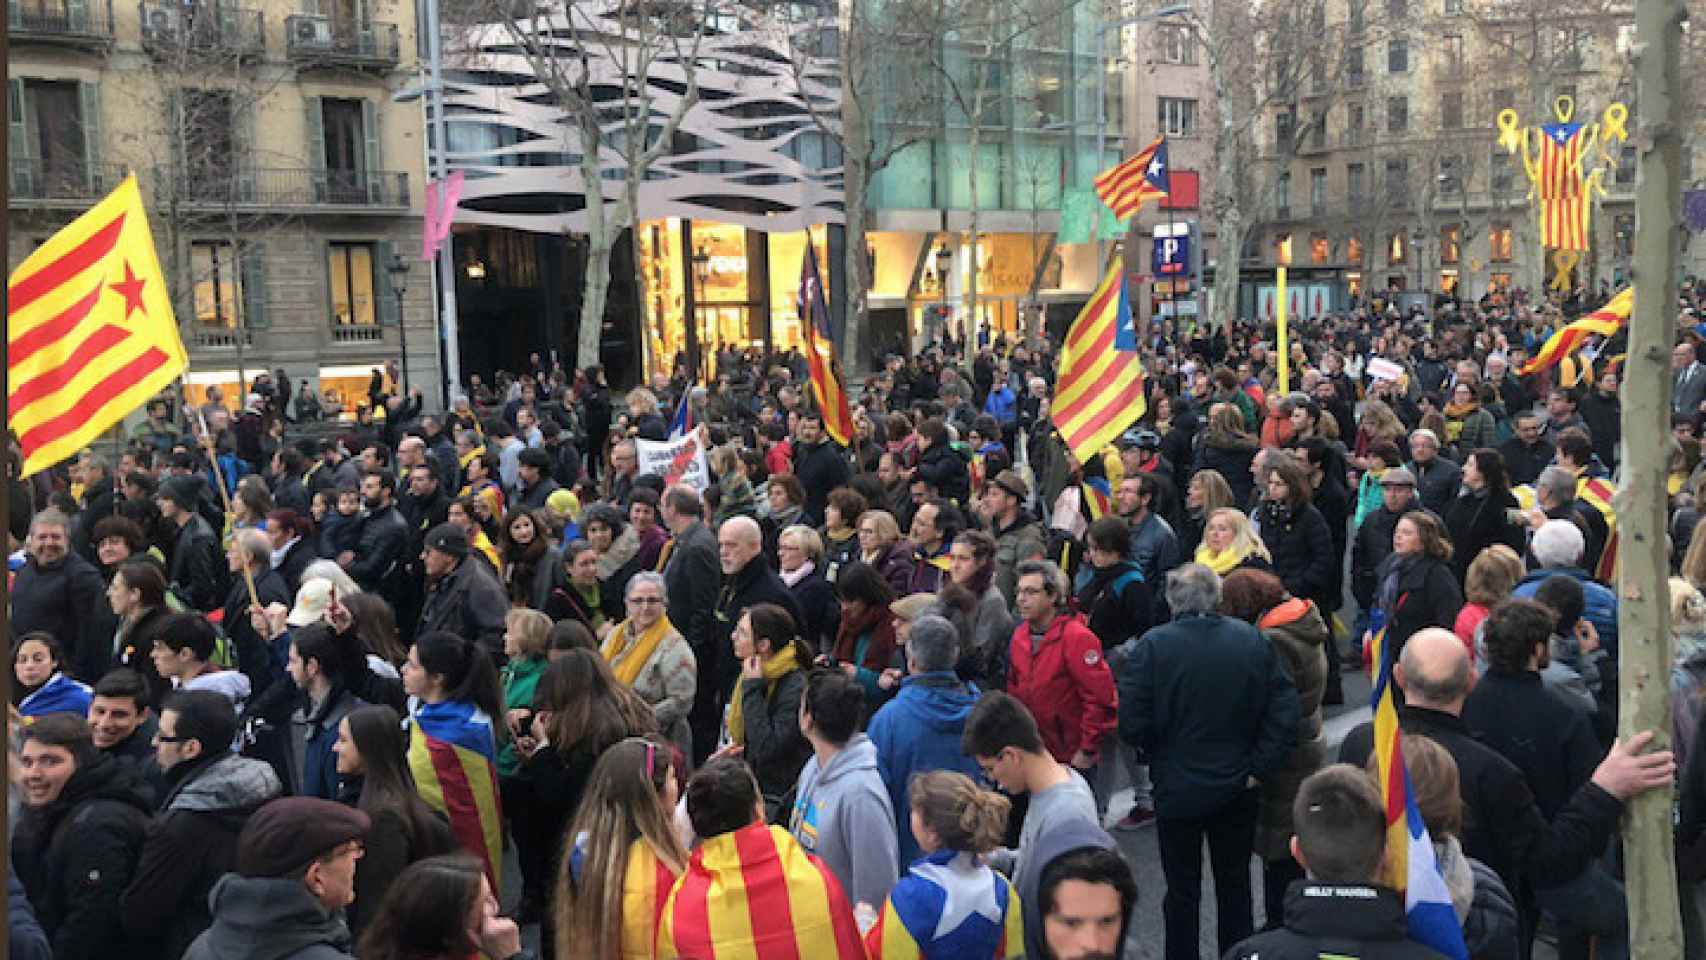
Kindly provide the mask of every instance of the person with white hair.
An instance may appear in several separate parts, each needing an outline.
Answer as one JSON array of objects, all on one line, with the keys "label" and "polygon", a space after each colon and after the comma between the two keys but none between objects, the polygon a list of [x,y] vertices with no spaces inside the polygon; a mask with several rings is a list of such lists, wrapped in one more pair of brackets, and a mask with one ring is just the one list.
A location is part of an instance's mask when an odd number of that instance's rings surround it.
[{"label": "person with white hair", "polygon": [[1585,538],[1580,526],[1568,520],[1548,520],[1535,531],[1531,539],[1529,551],[1539,566],[1518,583],[1512,596],[1532,599],[1544,581],[1555,575],[1567,576],[1581,583],[1584,596],[1583,618],[1591,624],[1597,633],[1603,650],[1612,661],[1616,660],[1618,647],[1618,599],[1612,590],[1595,580],[1581,565],[1585,550]]},{"label": "person with white hair", "polygon": [[1461,468],[1454,462],[1441,456],[1441,440],[1432,430],[1424,428],[1412,431],[1408,438],[1412,460],[1404,465],[1415,478],[1417,493],[1424,507],[1440,516],[1457,495],[1461,484]]}]

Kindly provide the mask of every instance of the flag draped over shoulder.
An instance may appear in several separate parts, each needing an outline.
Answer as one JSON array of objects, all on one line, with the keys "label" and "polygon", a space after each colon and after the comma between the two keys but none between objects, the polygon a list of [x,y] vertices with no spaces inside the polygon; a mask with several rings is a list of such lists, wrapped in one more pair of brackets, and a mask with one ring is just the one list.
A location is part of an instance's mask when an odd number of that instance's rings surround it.
[{"label": "flag draped over shoulder", "polygon": [[1166,197],[1170,191],[1170,170],[1165,137],[1159,137],[1141,152],[1097,176],[1093,182],[1096,194],[1118,219],[1122,221],[1136,214],[1149,199]]},{"label": "flag draped over shoulder", "polygon": [[658,932],[656,956],[661,960],[680,957],[695,960],[863,960],[865,953],[853,915],[840,884],[826,866],[810,855],[782,828],[758,823],[706,840],[692,856],[688,866],[670,894]]},{"label": "flag draped over shoulder", "polygon": [[1024,954],[1023,915],[1009,881],[993,871],[977,865],[972,855],[943,849],[917,861],[894,887],[873,928],[866,934],[867,953],[874,960],[921,960],[925,957],[974,957],[983,960],[1002,960]]},{"label": "flag draped over shoulder", "polygon": [[1632,312],[1634,291],[1632,286],[1623,289],[1602,307],[1565,326],[1546,341],[1535,355],[1519,372],[1525,376],[1543,371],[1557,364],[1565,357],[1574,353],[1590,335],[1612,336],[1626,325]]},{"label": "flag draped over shoulder", "polygon": [[416,704],[412,712],[408,760],[419,794],[427,804],[447,816],[458,846],[481,860],[494,893],[501,889],[503,841],[494,734],[491,718],[469,702],[447,701],[432,704]]},{"label": "flag draped over shoulder", "polygon": [[[675,872],[661,859],[648,841],[642,837],[632,841],[627,852],[623,884],[619,955],[624,960],[651,960],[656,934],[668,896],[677,878]],[[589,836],[583,831],[577,835],[570,851],[570,872],[576,883],[582,882]]]},{"label": "flag draped over shoulder", "polygon": [[813,246],[808,239],[803,260],[800,287],[798,293],[798,312],[807,345],[807,356],[813,390],[823,417],[825,431],[840,445],[848,447],[854,434],[853,421],[845,392],[835,365],[834,344],[828,333],[829,314]]},{"label": "flag draped over shoulder", "polygon": [[1454,960],[1468,960],[1468,952],[1449,892],[1438,867],[1431,840],[1412,792],[1402,751],[1401,734],[1392,687],[1392,664],[1385,650],[1386,632],[1383,611],[1374,610],[1370,659],[1375,676],[1371,707],[1374,713],[1374,744],[1377,761],[1377,775],[1387,822],[1385,874],[1381,882],[1404,895],[1409,937]]},{"label": "flag draped over shoulder", "polygon": [[1070,328],[1060,356],[1057,390],[1050,416],[1068,448],[1081,463],[1088,461],[1143,415],[1146,409],[1142,364],[1132,311],[1126,295],[1122,265],[1116,261]]},{"label": "flag draped over shoulder", "polygon": [[110,194],[31,253],[8,278],[8,316],[9,428],[15,432],[25,456],[21,476],[28,476],[70,457],[171,383],[188,365],[187,355],[182,344],[135,177],[131,175]]}]

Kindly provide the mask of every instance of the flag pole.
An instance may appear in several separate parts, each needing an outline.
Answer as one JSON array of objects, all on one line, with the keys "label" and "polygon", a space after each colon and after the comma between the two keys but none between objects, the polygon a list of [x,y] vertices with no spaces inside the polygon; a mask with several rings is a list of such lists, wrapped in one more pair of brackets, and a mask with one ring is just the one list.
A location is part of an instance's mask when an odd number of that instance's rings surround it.
[{"label": "flag pole", "polygon": [[[205,446],[223,504],[228,524],[233,519],[234,513],[229,492],[226,488],[213,439],[204,415],[199,406],[194,410],[201,429],[203,446]],[[253,575],[246,558],[242,561],[242,571],[250,598],[252,607],[259,607],[258,594]],[[185,371],[187,381],[187,367]]]}]

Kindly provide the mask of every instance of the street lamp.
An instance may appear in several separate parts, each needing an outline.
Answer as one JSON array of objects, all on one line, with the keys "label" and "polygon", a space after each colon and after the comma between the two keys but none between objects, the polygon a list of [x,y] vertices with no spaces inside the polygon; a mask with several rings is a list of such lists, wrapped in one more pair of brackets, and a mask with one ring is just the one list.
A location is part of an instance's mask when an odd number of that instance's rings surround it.
[{"label": "street lamp", "polygon": [[711,260],[706,244],[700,243],[691,258],[693,266],[696,285],[695,298],[695,309],[688,322],[686,346],[690,368],[696,381],[700,373],[698,360],[699,348],[699,331],[700,315],[706,304],[705,299]]},{"label": "street lamp", "polygon": [[391,262],[386,268],[396,300],[399,335],[399,343],[401,354],[400,367],[403,393],[406,398],[410,391],[406,332],[407,326],[403,308],[403,297],[406,290],[409,265],[400,255],[393,254]]},{"label": "street lamp", "polygon": [[944,329],[947,325],[947,294],[948,276],[952,266],[953,253],[944,239],[941,245],[934,253],[940,299],[938,321]]}]

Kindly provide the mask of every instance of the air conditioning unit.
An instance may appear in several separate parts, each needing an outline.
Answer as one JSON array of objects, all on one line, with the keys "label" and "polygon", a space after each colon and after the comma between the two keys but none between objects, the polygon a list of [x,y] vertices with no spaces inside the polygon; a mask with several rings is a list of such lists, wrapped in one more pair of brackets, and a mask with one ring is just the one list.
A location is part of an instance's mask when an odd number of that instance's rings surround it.
[{"label": "air conditioning unit", "polygon": [[154,7],[147,10],[144,23],[144,33],[147,38],[154,41],[171,42],[175,41],[179,33],[180,25],[180,11],[174,7]]},{"label": "air conditioning unit", "polygon": [[327,17],[304,16],[295,22],[295,35],[291,40],[297,47],[331,47],[333,42],[331,20]]}]

